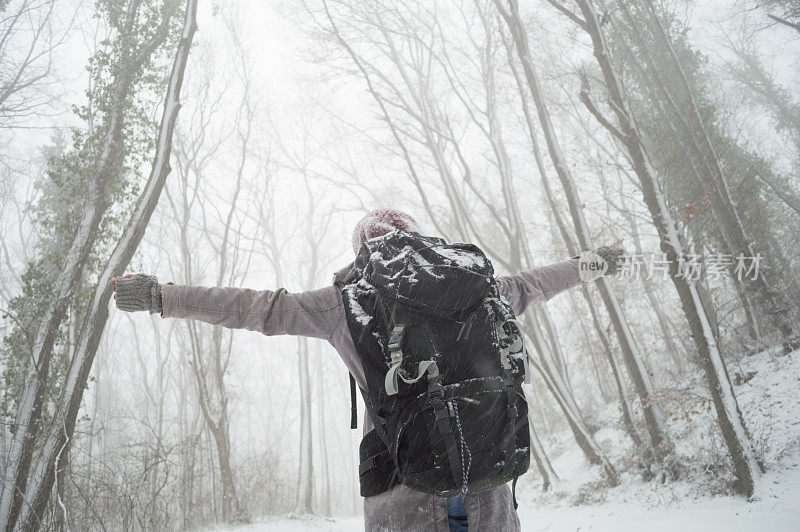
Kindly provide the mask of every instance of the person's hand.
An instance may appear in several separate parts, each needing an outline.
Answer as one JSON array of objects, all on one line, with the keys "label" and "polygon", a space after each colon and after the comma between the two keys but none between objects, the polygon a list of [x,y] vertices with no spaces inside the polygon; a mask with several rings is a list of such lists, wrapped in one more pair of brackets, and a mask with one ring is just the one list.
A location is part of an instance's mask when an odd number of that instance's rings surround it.
[{"label": "person's hand", "polygon": [[152,313],[162,313],[162,306],[161,287],[155,276],[142,274],[129,274],[121,277],[114,277],[110,281],[115,292],[114,297],[118,309],[129,312],[142,311],[146,310]]},{"label": "person's hand", "polygon": [[598,255],[607,263],[608,267],[603,274],[610,276],[617,273],[624,262],[625,251],[621,246],[614,245],[610,246],[602,246],[593,251]]},{"label": "person's hand", "polygon": [[121,279],[134,277],[133,276],[133,274],[126,274],[120,278],[114,277],[112,277],[110,281],[112,285],[112,289],[114,290],[113,298],[116,300],[117,295],[116,292],[116,283],[117,279]]},{"label": "person's hand", "polygon": [[614,275],[620,270],[625,258],[625,253],[623,247],[616,245],[610,246],[602,246],[594,250],[586,251],[577,256],[580,279],[584,282],[591,282],[596,280],[605,275]]}]

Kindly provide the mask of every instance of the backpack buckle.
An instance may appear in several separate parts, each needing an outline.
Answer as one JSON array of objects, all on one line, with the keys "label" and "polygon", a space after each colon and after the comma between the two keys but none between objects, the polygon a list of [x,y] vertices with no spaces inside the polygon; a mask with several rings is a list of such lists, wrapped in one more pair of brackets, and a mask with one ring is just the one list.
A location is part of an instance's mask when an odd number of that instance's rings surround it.
[{"label": "backpack buckle", "polygon": [[404,324],[395,324],[391,331],[387,345],[390,355],[390,367],[386,374],[384,383],[386,392],[389,396],[397,394],[399,389],[399,380],[398,378],[401,365],[403,360],[402,343],[404,332]]},{"label": "backpack buckle", "polygon": [[438,366],[435,362],[431,361],[430,367],[426,368],[428,376],[428,386],[427,393],[429,398],[434,400],[438,399],[441,400],[444,396],[444,390],[441,381]]},{"label": "backpack buckle", "polygon": [[391,330],[387,346],[393,357],[395,352],[401,351],[401,346],[404,334],[404,324],[395,324]]}]

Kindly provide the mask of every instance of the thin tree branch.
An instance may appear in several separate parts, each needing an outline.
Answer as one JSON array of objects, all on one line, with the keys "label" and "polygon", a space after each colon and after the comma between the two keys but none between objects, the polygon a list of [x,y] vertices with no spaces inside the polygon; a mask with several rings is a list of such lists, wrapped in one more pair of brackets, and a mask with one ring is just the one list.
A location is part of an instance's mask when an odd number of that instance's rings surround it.
[{"label": "thin tree branch", "polygon": [[776,16],[771,14],[766,15],[771,19],[783,25],[790,27],[796,31],[800,32],[800,24],[794,23],[785,19]]},{"label": "thin tree branch", "polygon": [[562,0],[545,0],[550,4],[574,22],[580,27],[585,30],[587,29],[584,21],[579,17],[561,4]]},{"label": "thin tree branch", "polygon": [[583,89],[579,93],[579,97],[581,101],[590,113],[611,133],[620,140],[624,142],[628,140],[627,136],[623,133],[607,119],[604,116],[596,107],[592,101],[587,90]]}]

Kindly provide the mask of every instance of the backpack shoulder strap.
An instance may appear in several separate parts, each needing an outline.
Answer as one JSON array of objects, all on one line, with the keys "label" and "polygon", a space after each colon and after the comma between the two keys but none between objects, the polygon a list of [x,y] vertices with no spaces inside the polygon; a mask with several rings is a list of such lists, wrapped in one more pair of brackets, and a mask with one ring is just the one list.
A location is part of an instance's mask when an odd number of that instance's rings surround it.
[{"label": "backpack shoulder strap", "polygon": [[348,372],[349,378],[350,390],[351,412],[351,422],[350,429],[357,429],[357,412],[356,389],[356,383],[354,378],[352,374]]}]

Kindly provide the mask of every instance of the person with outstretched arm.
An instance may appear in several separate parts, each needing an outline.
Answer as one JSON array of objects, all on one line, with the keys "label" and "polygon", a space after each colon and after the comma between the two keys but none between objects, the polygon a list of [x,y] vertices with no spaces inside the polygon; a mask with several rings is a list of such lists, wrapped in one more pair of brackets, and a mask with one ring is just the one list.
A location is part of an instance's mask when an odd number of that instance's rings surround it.
[{"label": "person with outstretched arm", "polygon": [[[353,279],[356,264],[352,263],[335,274],[331,285],[311,291],[291,293],[282,288],[273,291],[226,287],[208,287],[162,284],[152,275],[138,274],[112,278],[117,308],[124,311],[148,311],[164,318],[189,318],[234,329],[246,329],[268,335],[297,335],[327,340],[337,351],[362,392],[367,392],[367,378],[364,365],[353,341],[343,298],[343,287]],[[509,483],[446,498],[421,491],[397,482],[382,492],[364,498],[365,530],[370,531],[440,530],[445,531],[486,530],[521,530]],[[531,305],[539,304],[572,287],[618,271],[624,251],[617,246],[604,246],[593,251],[592,258],[601,265],[592,277],[579,273],[579,257],[494,279],[497,291],[517,317]],[[378,209],[369,213],[357,224],[353,233],[353,248],[357,255],[364,243],[396,231],[418,234],[418,224],[408,214],[392,209]],[[367,435],[374,426],[371,416],[365,416],[364,431]]]}]

